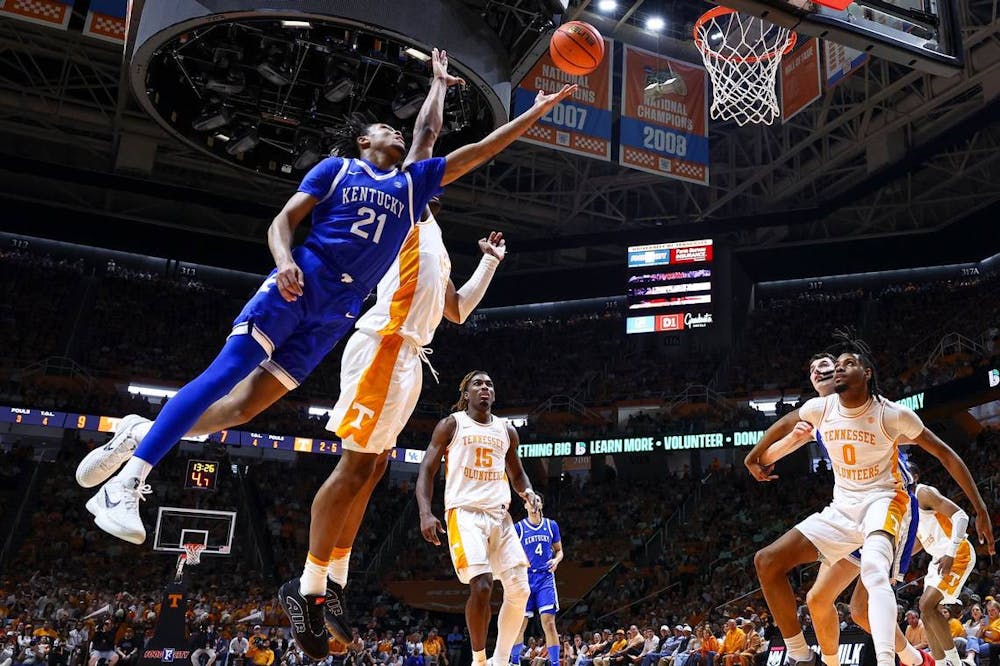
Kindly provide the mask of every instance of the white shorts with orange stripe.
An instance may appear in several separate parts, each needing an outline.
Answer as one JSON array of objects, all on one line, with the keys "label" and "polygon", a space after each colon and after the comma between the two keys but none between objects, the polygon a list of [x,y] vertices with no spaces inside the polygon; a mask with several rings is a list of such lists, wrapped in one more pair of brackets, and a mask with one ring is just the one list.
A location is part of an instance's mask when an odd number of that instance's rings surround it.
[{"label": "white shorts with orange stripe", "polygon": [[422,385],[422,369],[417,347],[398,335],[379,336],[363,331],[356,331],[349,339],[342,356],[339,397],[327,425],[327,429],[333,431],[341,438],[344,449],[377,455],[394,447],[398,436],[408,421],[417,403]]},{"label": "white shorts with orange stripe", "polygon": [[886,532],[894,536],[895,558],[893,577],[897,573],[900,560],[903,554],[911,516],[909,494],[904,491],[880,490],[871,492],[855,502],[835,501],[819,512],[812,514],[796,525],[796,529],[806,537],[817,549],[821,560],[831,565],[850,556],[854,551],[862,547],[867,536],[878,531]]},{"label": "white shorts with orange stripe", "polygon": [[950,604],[959,603],[959,595],[972,572],[976,564],[976,553],[968,539],[963,539],[957,550],[950,573],[947,577],[942,577],[939,570],[940,558],[934,558],[929,565],[925,580],[925,588],[935,588],[942,592],[943,600],[939,603]]},{"label": "white shorts with orange stripe", "polygon": [[497,576],[515,567],[528,567],[528,562],[508,511],[487,512],[459,507],[447,510],[446,517],[448,542],[453,564],[460,582],[467,584],[474,578],[485,573],[490,573]]}]

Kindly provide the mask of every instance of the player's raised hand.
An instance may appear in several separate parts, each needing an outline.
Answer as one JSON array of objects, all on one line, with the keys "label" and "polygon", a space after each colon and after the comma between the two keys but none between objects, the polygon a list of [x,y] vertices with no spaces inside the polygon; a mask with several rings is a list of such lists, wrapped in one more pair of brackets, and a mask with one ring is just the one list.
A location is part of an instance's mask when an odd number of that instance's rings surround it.
[{"label": "player's raised hand", "polygon": [[988,553],[991,556],[995,554],[995,542],[989,513],[985,506],[977,508],[976,512],[975,525],[980,544],[986,544]]},{"label": "player's raised hand", "polygon": [[438,534],[445,533],[440,521],[434,515],[430,514],[429,515],[421,516],[420,523],[421,534],[426,541],[436,546],[440,546],[441,544]]},{"label": "player's raised hand", "polygon": [[302,270],[293,260],[291,260],[277,267],[276,282],[275,282],[281,296],[287,301],[292,302],[304,294],[304,276]]},{"label": "player's raised hand", "polygon": [[441,80],[449,87],[453,85],[465,85],[465,81],[461,78],[448,73],[448,59],[446,51],[435,48],[432,51],[432,69],[434,78]]},{"label": "player's raised hand", "polygon": [[771,474],[774,467],[773,465],[764,465],[757,461],[744,460],[745,465],[753,478],[760,482],[768,482],[777,479],[778,475]]},{"label": "player's raised hand", "polygon": [[565,84],[560,91],[552,93],[546,93],[542,90],[539,90],[534,102],[534,107],[549,109],[553,107],[561,101],[572,95],[579,87],[575,84]]},{"label": "player's raised hand", "polygon": [[488,237],[478,240],[479,247],[484,255],[490,255],[495,257],[499,260],[503,260],[506,253],[506,243],[501,232],[491,231]]}]

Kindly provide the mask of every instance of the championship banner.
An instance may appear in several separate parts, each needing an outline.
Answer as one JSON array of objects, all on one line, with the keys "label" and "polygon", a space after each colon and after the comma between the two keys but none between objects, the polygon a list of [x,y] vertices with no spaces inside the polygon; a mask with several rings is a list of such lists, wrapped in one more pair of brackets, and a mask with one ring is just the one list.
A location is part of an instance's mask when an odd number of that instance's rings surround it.
[{"label": "championship banner", "polygon": [[0,15],[20,20],[65,30],[67,29],[72,11],[73,0],[0,0]]},{"label": "championship banner", "polygon": [[868,54],[849,47],[827,40],[823,42],[824,47],[825,73],[826,84],[828,88],[833,86],[862,66],[868,60]]},{"label": "championship banner", "polygon": [[578,90],[571,98],[561,102],[529,129],[519,140],[580,155],[611,161],[611,96],[612,74],[611,66],[613,43],[605,39],[605,58],[593,73],[581,76],[566,74],[554,65],[547,49],[514,90],[514,116],[519,115],[531,107],[539,89],[548,93],[557,91],[565,84],[578,84]]},{"label": "championship banner", "polygon": [[83,34],[99,39],[121,45],[125,40],[127,0],[91,0],[83,31]]},{"label": "championship banner", "polygon": [[782,122],[786,122],[821,96],[822,89],[818,38],[811,38],[782,59],[780,82]]},{"label": "championship banner", "polygon": [[624,50],[623,96],[619,163],[624,166],[685,181],[706,185],[709,181],[708,108],[707,77],[703,67],[625,45]]}]

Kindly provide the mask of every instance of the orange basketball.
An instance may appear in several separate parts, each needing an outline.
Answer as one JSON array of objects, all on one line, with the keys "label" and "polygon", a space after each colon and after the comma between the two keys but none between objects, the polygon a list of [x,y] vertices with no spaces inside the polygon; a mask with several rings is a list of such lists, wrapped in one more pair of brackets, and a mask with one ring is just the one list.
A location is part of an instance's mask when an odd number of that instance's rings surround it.
[{"label": "orange basketball", "polygon": [[560,26],[552,36],[549,49],[554,64],[565,73],[573,75],[584,75],[594,71],[601,62],[604,56],[604,41],[598,30],[588,23],[577,21],[571,21]]}]

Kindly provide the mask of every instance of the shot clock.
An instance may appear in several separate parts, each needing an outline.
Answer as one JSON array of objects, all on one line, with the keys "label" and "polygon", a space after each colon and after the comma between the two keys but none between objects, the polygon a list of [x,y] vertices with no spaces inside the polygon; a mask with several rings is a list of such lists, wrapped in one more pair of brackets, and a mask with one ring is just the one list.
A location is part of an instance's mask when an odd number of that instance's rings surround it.
[{"label": "shot clock", "polygon": [[214,491],[217,487],[217,479],[220,463],[216,461],[189,459],[184,480],[184,488],[189,489]]}]

